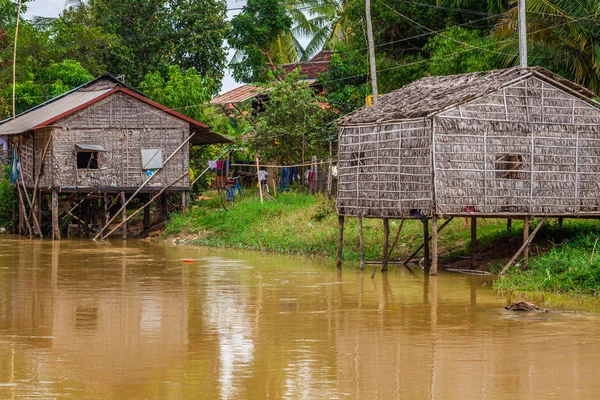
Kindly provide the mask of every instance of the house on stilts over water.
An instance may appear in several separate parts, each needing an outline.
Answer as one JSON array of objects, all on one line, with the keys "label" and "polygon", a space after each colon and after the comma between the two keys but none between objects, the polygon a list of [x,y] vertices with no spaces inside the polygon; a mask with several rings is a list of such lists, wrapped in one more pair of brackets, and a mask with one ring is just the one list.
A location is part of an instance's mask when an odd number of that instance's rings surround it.
[{"label": "house on stilts over water", "polygon": [[[339,130],[338,194],[337,203],[340,225],[337,262],[341,265],[344,217],[352,217],[365,218],[383,218],[384,242],[383,271],[387,267],[389,227],[388,219],[420,218],[424,224],[425,260],[429,260],[429,220],[431,220],[431,274],[437,274],[437,244],[438,220],[461,216],[471,217],[471,264],[475,266],[476,217],[524,219],[524,244],[507,267],[522,254],[526,265],[529,243],[546,218],[600,218],[600,104],[594,100],[596,94],[542,68],[516,68],[452,76],[426,77],[379,98],[376,106],[360,109],[346,117]],[[537,216],[543,219],[529,235],[529,221]]]},{"label": "house on stilts over water", "polygon": [[[48,198],[52,216],[52,236],[57,239],[68,230],[67,225],[77,224],[80,233],[106,234],[109,223],[126,219],[127,204],[137,201],[145,205],[156,198],[159,218],[165,218],[170,203],[177,197],[184,210],[190,207],[189,146],[225,143],[229,140],[211,131],[208,126],[167,108],[146,98],[142,94],[107,74],[10,119],[0,122],[0,136],[8,137],[13,161],[12,171],[19,197],[20,232],[41,235],[41,210],[44,198]],[[144,211],[144,229],[150,225],[149,204]],[[128,232],[124,224],[123,237]]]}]

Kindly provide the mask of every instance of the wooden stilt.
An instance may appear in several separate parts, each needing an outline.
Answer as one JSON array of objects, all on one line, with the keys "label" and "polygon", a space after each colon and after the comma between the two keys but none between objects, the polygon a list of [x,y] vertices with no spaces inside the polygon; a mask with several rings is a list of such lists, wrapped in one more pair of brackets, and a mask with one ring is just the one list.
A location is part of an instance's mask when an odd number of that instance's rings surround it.
[{"label": "wooden stilt", "polygon": [[507,230],[510,230],[508,231],[512,230],[512,219],[508,218],[507,221]]},{"label": "wooden stilt", "polygon": [[338,232],[338,238],[337,259],[337,268],[341,268],[342,267],[343,257],[343,245],[344,227],[344,223],[345,217],[341,214],[338,218],[339,225]]},{"label": "wooden stilt", "polygon": [[150,210],[151,201],[150,203],[150,197],[149,193],[144,195],[144,200],[146,204],[143,209],[143,231],[146,231],[150,226],[151,219]]},{"label": "wooden stilt", "polygon": [[188,213],[190,209],[190,192],[188,191],[184,191],[186,192],[182,192],[182,214],[184,214],[184,215]]},{"label": "wooden stilt", "polygon": [[561,217],[559,218],[558,219],[558,229],[561,230],[563,229],[563,218]]},{"label": "wooden stilt", "polygon": [[61,240],[60,233],[59,222],[59,218],[58,211],[59,213],[58,204],[59,204],[58,199],[58,191],[54,190],[52,192],[52,202],[51,206],[52,220],[52,236],[53,240]]},{"label": "wooden stilt", "polygon": [[35,196],[36,198],[32,200],[33,202],[33,210],[40,225],[40,232],[38,232],[38,234],[42,240],[43,237],[43,233],[41,231],[41,200],[42,196],[40,191],[38,191]]},{"label": "wooden stilt", "polygon": [[[406,259],[407,260],[402,263],[406,266],[423,248],[424,246],[424,243],[423,243]],[[438,233],[442,231],[453,219],[455,217],[450,217],[439,227],[438,232]],[[429,241],[431,241],[431,238],[429,238]]]},{"label": "wooden stilt", "polygon": [[399,226],[394,239],[392,242],[392,244],[389,248],[388,254],[387,255],[386,264],[389,264],[393,252],[397,245],[399,238],[401,232],[405,221],[406,220],[402,219]]},{"label": "wooden stilt", "polygon": [[431,228],[432,244],[431,248],[432,252],[431,263],[430,275],[435,276],[438,272],[438,220],[435,214],[432,218],[432,230]]},{"label": "wooden stilt", "polygon": [[[122,226],[122,236],[123,240],[127,240],[127,233],[128,229],[127,220],[127,211],[126,206],[122,206],[122,221],[123,219]],[[121,192],[121,201],[123,205],[127,204],[126,196],[125,192]]]},{"label": "wooden stilt", "polygon": [[168,216],[168,201],[166,193],[161,193],[160,198],[159,196],[160,203],[159,201],[160,207],[159,206],[160,211],[160,218],[161,222],[166,220]]},{"label": "wooden stilt", "polygon": [[429,269],[431,265],[430,261],[430,257],[429,240],[430,242],[429,233],[429,220],[427,220],[423,222],[423,237],[424,259],[424,267]]},{"label": "wooden stilt", "polygon": [[360,217],[358,219],[359,239],[360,262],[360,271],[364,270],[365,261],[364,258],[364,246],[363,225],[363,219],[364,218]]},{"label": "wooden stilt", "polygon": [[[32,222],[33,230],[33,234],[39,235],[42,240],[43,237],[41,233],[41,229],[37,215],[33,212],[33,208],[32,201],[29,197],[24,180],[22,173],[19,173],[19,179],[17,182],[17,186],[19,181],[21,182],[23,191],[22,194],[26,201],[29,206],[30,213],[28,219]],[[25,202],[24,205],[25,207]]]},{"label": "wooden stilt", "polygon": [[383,251],[382,260],[381,271],[386,273],[387,269],[387,257],[389,250],[389,219],[387,218],[383,218],[383,231],[384,235],[383,242]]},{"label": "wooden stilt", "polygon": [[[523,239],[523,244],[528,243],[529,233],[529,222],[530,220],[528,216],[524,218]],[[523,251],[523,264],[522,268],[527,269],[528,267],[529,251],[529,245],[527,245]]]},{"label": "wooden stilt", "polygon": [[537,233],[547,219],[547,217],[544,217],[537,226],[528,238],[527,240],[521,247],[513,257],[502,270],[500,273],[501,275],[505,274],[510,267],[516,262],[518,258],[525,249],[531,242],[534,238]]},{"label": "wooden stilt", "polygon": [[258,185],[261,204],[263,204],[264,200],[263,199],[263,192],[261,183],[260,178],[260,174],[259,159],[257,155],[256,158],[256,169]]},{"label": "wooden stilt", "polygon": [[477,262],[476,259],[477,237],[477,218],[475,217],[471,217],[471,241],[470,245],[471,261],[471,268],[475,270]]},{"label": "wooden stilt", "polygon": [[30,239],[32,238],[32,229],[28,218],[22,193],[19,185],[17,181],[16,186],[19,199],[20,215],[20,219],[22,219],[25,224],[26,230],[24,228],[23,233],[28,232]]}]

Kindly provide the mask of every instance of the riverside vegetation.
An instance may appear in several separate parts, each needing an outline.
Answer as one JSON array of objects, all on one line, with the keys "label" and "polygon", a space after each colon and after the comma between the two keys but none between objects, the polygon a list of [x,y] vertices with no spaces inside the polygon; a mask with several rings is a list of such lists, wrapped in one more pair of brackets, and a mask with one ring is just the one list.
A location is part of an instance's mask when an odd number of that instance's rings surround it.
[{"label": "riverside vegetation", "polygon": [[[217,197],[201,201],[186,216],[179,214],[173,215],[165,230],[165,238],[185,236],[190,244],[236,248],[322,257],[333,259],[337,252],[337,218],[334,202],[328,200],[326,196],[313,196],[296,192],[279,194],[276,201],[262,203],[255,197],[250,197],[238,203],[230,210],[224,212]],[[495,285],[499,290],[537,291],[593,295],[600,295],[600,247],[592,254],[597,239],[600,235],[600,225],[595,221],[566,220],[560,230],[556,222],[547,222],[538,234],[531,247],[532,256],[527,270],[521,271],[518,263],[507,276],[497,279]],[[478,222],[478,238],[479,268],[496,274],[521,245],[522,225],[521,221],[514,221],[512,230],[506,230],[506,220],[480,218]],[[440,234],[440,248],[444,265],[464,267],[469,249],[470,232],[464,218],[455,218]],[[405,222],[393,259],[404,259],[423,242],[423,226],[417,219]],[[365,260],[381,260],[383,231],[380,220],[364,219]],[[346,224],[344,247],[344,260],[359,261],[358,228],[357,219],[349,219]],[[395,220],[390,223],[391,236],[395,235],[400,222]]]}]

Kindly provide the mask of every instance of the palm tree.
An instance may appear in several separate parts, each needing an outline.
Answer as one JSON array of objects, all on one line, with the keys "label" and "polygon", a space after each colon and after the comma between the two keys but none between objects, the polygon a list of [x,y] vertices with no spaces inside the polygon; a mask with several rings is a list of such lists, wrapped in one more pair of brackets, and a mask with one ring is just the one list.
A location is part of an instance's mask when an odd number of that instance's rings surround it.
[{"label": "palm tree", "polygon": [[[528,24],[529,63],[546,67],[589,88],[597,93],[600,91],[600,0],[527,0]],[[494,32],[501,44],[501,51],[512,55],[501,56],[501,64],[505,66],[518,65],[518,39],[515,34],[518,23],[516,3],[499,22]]]}]

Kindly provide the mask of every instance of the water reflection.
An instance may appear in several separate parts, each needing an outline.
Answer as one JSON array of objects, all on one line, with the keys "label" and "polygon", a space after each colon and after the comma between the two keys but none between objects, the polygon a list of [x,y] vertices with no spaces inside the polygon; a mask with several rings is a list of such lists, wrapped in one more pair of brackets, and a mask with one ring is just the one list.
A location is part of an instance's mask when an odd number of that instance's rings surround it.
[{"label": "water reflection", "polygon": [[[518,315],[503,312],[507,299],[493,292],[487,278],[456,275],[429,276],[400,269],[369,279],[370,273],[352,270],[338,271],[326,263],[305,259],[266,256],[262,254],[160,246],[135,242],[31,241],[3,236],[0,251],[0,398],[84,398],[107,399],[154,398],[172,399],[305,398],[403,399],[560,398],[593,398],[600,395],[600,373],[596,367],[600,349],[600,317],[589,312]],[[547,302],[573,308],[551,296]],[[194,259],[195,263],[182,263],[184,258]]]}]

